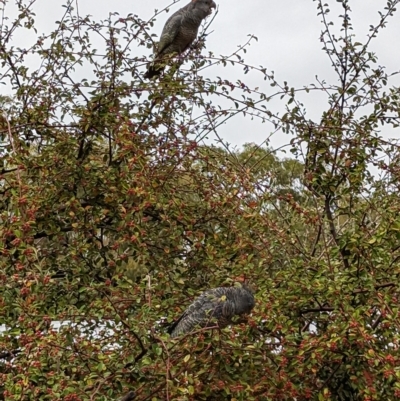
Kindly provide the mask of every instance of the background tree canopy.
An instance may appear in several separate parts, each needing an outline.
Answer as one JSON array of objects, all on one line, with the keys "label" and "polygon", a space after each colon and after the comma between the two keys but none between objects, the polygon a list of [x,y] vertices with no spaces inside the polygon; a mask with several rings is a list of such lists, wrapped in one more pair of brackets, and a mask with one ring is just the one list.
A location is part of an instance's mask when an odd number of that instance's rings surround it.
[{"label": "background tree canopy", "polygon": [[[355,41],[351,23],[350,1],[340,0],[343,11],[333,27],[327,3],[315,1],[322,23],[321,41],[338,79],[334,82],[317,81],[308,87],[294,88],[278,81],[263,67],[248,66],[244,59],[245,45],[231,56],[218,58],[206,47],[204,31],[180,68],[173,64],[160,80],[143,81],[147,60],[132,55],[130,48],[152,47],[151,21],[143,21],[138,15],[117,16],[99,22],[73,13],[75,2],[68,2],[54,33],[37,35],[32,4],[18,0],[19,14],[15,20],[3,20],[0,39],[0,75],[5,95],[0,97],[0,325],[0,398],[4,400],[114,400],[133,390],[137,400],[365,400],[394,400],[400,397],[399,313],[400,231],[399,144],[381,135],[382,127],[396,135],[400,120],[399,88],[391,85],[391,77],[368,46],[384,29],[400,0],[390,0],[363,43]],[[172,341],[166,333],[166,322],[172,322],[201,291],[249,278],[255,289],[256,305],[247,323],[219,331],[202,331]],[[222,143],[214,147],[204,140],[223,123],[242,114],[266,122],[266,136],[289,134],[292,157],[283,159],[271,147],[249,144],[237,151]],[[238,78],[250,71],[272,85],[268,94],[247,86],[244,77],[232,82],[222,77],[206,78],[215,63],[234,65]],[[297,93],[321,91],[328,99],[324,113],[315,121],[306,117],[307,106],[298,100]],[[34,39],[30,48],[17,48],[13,39],[20,30]],[[279,97],[285,113],[272,111],[269,101]],[[93,38],[104,41],[102,50],[92,48]]]}]

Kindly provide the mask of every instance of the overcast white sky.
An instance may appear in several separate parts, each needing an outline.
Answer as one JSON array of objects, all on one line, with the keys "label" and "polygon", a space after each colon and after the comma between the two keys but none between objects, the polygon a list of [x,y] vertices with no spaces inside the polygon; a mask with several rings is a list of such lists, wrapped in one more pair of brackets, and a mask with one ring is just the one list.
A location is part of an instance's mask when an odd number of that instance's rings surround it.
[{"label": "overcast white sky", "polygon": [[[317,15],[317,2],[312,0],[215,0],[220,10],[211,27],[212,33],[207,40],[207,50],[213,51],[215,55],[229,54],[246,41],[249,33],[258,37],[258,42],[254,42],[247,52],[246,61],[256,66],[262,65],[270,71],[274,71],[278,80],[285,80],[292,86],[300,88],[314,82],[316,75],[330,83],[337,83],[336,77],[331,67],[328,58],[321,49],[322,45],[319,39],[322,26],[321,17]],[[122,17],[130,13],[136,14],[147,20],[153,15],[155,9],[162,9],[171,2],[164,0],[78,0],[80,16],[88,14],[99,20],[106,18],[110,12],[118,12]],[[400,71],[400,53],[399,49],[400,31],[400,11],[390,20],[388,26],[372,44],[371,49],[377,53],[380,65],[386,66],[388,72]],[[273,128],[265,124],[240,117],[229,122],[218,132],[226,141],[239,146],[247,142],[261,143]],[[353,30],[360,42],[365,40],[370,25],[375,24],[379,21],[378,10],[383,10],[387,0],[351,0]],[[54,21],[59,19],[65,10],[61,6],[64,0],[36,0],[35,6],[39,33],[48,32],[55,28]],[[271,94],[275,91],[256,74],[243,75],[240,69],[225,70],[221,67],[215,67],[214,76],[219,75],[232,79],[243,78],[250,86],[259,87]],[[322,96],[312,93],[302,99],[307,107],[309,117],[318,120],[321,112],[328,107]],[[189,0],[182,0],[171,7],[170,13],[160,15],[153,32],[159,35],[165,21],[171,13],[186,4]],[[338,27],[340,21],[336,16],[341,13],[341,5],[334,0],[326,0],[331,6],[331,16]],[[272,145],[276,147],[288,142],[288,138],[281,135],[273,139]],[[398,75],[393,82],[399,86],[400,80]],[[390,137],[398,136],[398,133],[387,133]]]}]

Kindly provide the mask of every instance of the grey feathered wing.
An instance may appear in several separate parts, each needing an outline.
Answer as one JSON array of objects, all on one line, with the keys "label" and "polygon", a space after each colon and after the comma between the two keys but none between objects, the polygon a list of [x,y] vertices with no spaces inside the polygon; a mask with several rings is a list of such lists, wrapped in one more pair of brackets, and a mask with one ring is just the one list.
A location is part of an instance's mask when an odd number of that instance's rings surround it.
[{"label": "grey feathered wing", "polygon": [[167,21],[163,29],[158,46],[157,55],[161,55],[165,50],[168,46],[172,44],[176,38],[181,28],[182,24],[182,13],[180,12],[171,16]]},{"label": "grey feathered wing", "polygon": [[204,322],[211,322],[213,317],[220,318],[222,313],[222,309],[224,301],[215,293],[211,291],[206,291],[192,303],[178,319],[169,327],[168,332],[173,338],[179,335],[190,331],[198,325],[204,327]]},{"label": "grey feathered wing", "polygon": [[214,325],[215,320],[217,320],[217,324],[221,329],[232,323],[232,318],[236,316],[240,316],[251,312],[255,304],[254,296],[251,290],[244,286],[240,287],[220,287],[208,290],[201,294],[187,309],[178,320],[171,325],[168,331],[172,338],[185,334],[193,330],[196,326],[201,327],[209,327]]},{"label": "grey feathered wing", "polygon": [[172,44],[177,37],[182,24],[182,15],[179,11],[171,16],[167,21],[164,27],[158,44],[155,58],[145,74],[143,78],[149,79],[155,76],[160,74],[164,68],[164,65],[162,65],[162,58],[163,54],[168,47]]}]

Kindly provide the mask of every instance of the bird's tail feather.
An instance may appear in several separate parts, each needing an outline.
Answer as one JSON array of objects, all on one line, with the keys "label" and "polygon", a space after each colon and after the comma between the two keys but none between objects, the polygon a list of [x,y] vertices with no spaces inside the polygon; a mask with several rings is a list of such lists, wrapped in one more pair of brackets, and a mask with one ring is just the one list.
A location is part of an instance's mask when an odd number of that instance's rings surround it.
[{"label": "bird's tail feather", "polygon": [[153,64],[150,64],[147,71],[144,75],[145,80],[146,79],[150,79],[154,77],[155,76],[159,76],[163,70],[164,68],[162,65],[161,67]]}]

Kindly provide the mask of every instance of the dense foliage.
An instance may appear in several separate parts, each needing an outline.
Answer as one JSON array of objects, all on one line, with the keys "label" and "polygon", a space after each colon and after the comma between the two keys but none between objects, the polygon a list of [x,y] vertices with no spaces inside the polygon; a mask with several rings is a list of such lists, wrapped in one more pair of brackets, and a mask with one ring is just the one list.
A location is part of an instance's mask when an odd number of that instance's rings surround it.
[{"label": "dense foliage", "polygon": [[[316,1],[323,28],[321,40],[339,80],[330,84],[322,81],[300,90],[279,82],[262,67],[247,66],[240,53],[218,59],[204,47],[202,34],[179,70],[173,65],[160,80],[143,81],[146,59],[136,54],[143,47],[152,48],[151,22],[132,15],[97,22],[74,13],[74,2],[69,2],[56,30],[45,36],[36,35],[33,5],[19,0],[16,20],[2,20],[0,40],[0,75],[5,95],[0,97],[0,325],[0,398],[6,400],[114,400],[134,389],[137,401],[152,400],[394,400],[400,398],[399,307],[400,240],[399,149],[396,141],[382,138],[381,127],[395,135],[400,121],[399,88],[392,86],[390,73],[377,63],[377,56],[369,50],[370,43],[384,28],[400,0],[390,0],[363,44],[356,41],[352,33],[350,1],[342,0],[341,33],[333,35],[328,6]],[[256,305],[246,324],[170,339],[165,329],[202,290],[249,279],[255,289]],[[203,143],[223,122],[240,114],[267,122],[266,130],[291,135],[292,158],[280,159],[273,149],[248,143],[241,151]],[[248,87],[244,81],[205,78],[215,63],[229,64],[271,82],[271,94]],[[318,121],[309,120],[297,94],[318,91],[326,95],[326,110]],[[33,41],[30,47],[17,48],[13,41],[17,31],[28,32]],[[287,111],[282,115],[270,109],[268,101],[279,95]],[[102,50],[96,51],[91,44],[103,40]],[[0,3],[7,16],[7,0]]]}]

